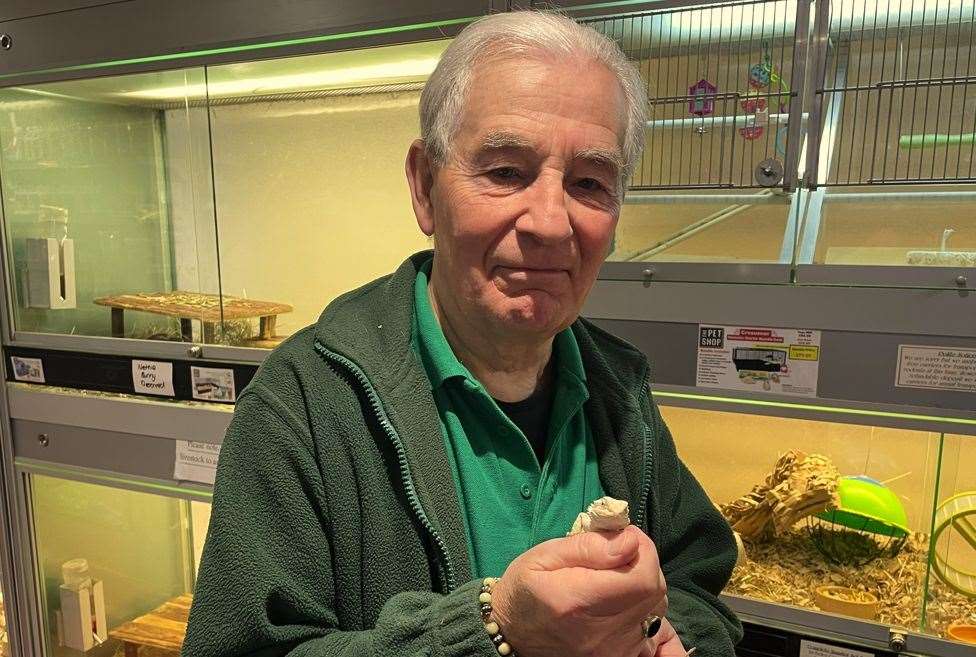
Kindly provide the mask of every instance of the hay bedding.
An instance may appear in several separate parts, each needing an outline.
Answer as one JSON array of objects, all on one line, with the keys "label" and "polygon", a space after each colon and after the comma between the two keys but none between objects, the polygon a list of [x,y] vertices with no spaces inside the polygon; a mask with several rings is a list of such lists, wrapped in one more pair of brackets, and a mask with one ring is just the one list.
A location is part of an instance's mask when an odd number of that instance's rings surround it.
[{"label": "hay bedding", "polygon": [[[827,562],[814,546],[804,527],[798,526],[773,541],[763,543],[750,541],[746,543],[747,560],[737,567],[727,588],[727,593],[817,610],[813,592],[818,585],[831,584],[850,587],[857,591],[872,593],[879,599],[879,623],[916,631],[921,629],[922,606],[928,546],[927,535],[919,533],[910,536],[901,552],[895,557],[878,559],[860,567],[835,565]],[[930,582],[930,594],[927,611],[928,632],[944,635],[946,627],[952,622],[966,619],[976,623],[976,601],[951,590],[933,576]]]},{"label": "hay bedding", "polygon": [[958,621],[976,622],[976,601],[946,587],[933,574],[930,578],[926,620],[927,628],[922,628],[922,610],[927,569],[928,536],[922,532],[910,535],[897,556],[878,558],[862,566],[831,564],[816,548],[809,535],[804,517],[837,505],[836,489],[837,471],[826,457],[791,450],[780,457],[769,477],[746,495],[720,507],[729,522],[744,538],[747,558],[735,568],[727,593],[816,610],[814,591],[820,585],[839,585],[853,588],[852,597],[866,599],[866,592],[875,595],[879,601],[878,622],[889,626],[944,635],[948,624]]}]

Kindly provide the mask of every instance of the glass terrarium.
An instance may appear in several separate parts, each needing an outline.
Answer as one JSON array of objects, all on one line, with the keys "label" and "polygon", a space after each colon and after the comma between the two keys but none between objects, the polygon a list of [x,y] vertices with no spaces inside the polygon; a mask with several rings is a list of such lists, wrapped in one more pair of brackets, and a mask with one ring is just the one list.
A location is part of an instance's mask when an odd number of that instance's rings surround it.
[{"label": "glass terrarium", "polygon": [[[706,410],[668,405],[667,398],[658,399],[681,455],[742,540],[739,560],[726,594],[844,616],[963,642],[973,642],[972,627],[976,619],[976,497],[976,437],[863,423],[865,418],[839,410],[830,421],[748,413],[730,401],[728,410]],[[722,459],[715,459],[716,445],[722,445]]]},{"label": "glass terrarium", "polygon": [[46,656],[65,657],[82,654],[106,657],[137,654],[176,657],[182,644],[192,592],[209,521],[210,505],[203,494],[194,500],[130,489],[39,474],[28,475]]},{"label": "glass terrarium", "polygon": [[[189,163],[207,159],[205,131],[182,143],[167,139],[162,114],[137,99],[145,87],[168,86],[178,93],[184,106],[198,103],[205,97],[204,72],[201,68],[0,89],[0,169],[2,173],[3,209],[14,325],[17,331],[155,338],[181,334],[179,322],[163,314],[129,312],[113,304],[116,296],[134,292],[165,293],[175,289],[174,268],[176,254],[185,250],[187,239],[194,253],[213,248],[213,230],[197,230],[184,241],[174,231],[170,192],[181,185],[193,186],[201,199],[211,195],[206,180],[187,177]],[[216,271],[194,270],[191,279],[180,282],[187,293],[216,291]],[[194,226],[212,224],[212,212],[183,217]],[[185,108],[182,120],[191,120]]]},{"label": "glass terrarium", "polygon": [[0,166],[14,331],[195,342],[269,348],[315,319],[335,296],[392,270],[408,255],[429,245],[413,219],[403,167],[406,151],[418,134],[418,92],[449,41],[434,41],[171,71],[104,77],[0,89]]},{"label": "glass terrarium", "polygon": [[772,2],[722,3],[717,6],[668,8],[620,17],[594,19],[590,24],[618,40],[640,70],[649,87],[650,111],[645,131],[645,151],[634,172],[610,261],[617,262],[757,263],[789,263],[792,257],[792,242],[787,239],[789,222],[798,214],[793,195],[783,191],[795,183],[798,153],[806,128],[798,94],[791,83],[803,70],[793,45],[799,40],[796,3]]}]

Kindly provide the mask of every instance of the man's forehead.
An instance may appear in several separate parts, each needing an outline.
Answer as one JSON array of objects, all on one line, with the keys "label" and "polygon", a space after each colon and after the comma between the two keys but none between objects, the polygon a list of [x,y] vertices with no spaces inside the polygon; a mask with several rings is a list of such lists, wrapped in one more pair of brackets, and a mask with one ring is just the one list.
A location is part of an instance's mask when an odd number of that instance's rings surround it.
[{"label": "man's forehead", "polygon": [[626,122],[626,102],[620,81],[610,68],[601,62],[590,59],[571,58],[567,60],[556,60],[550,57],[519,59],[508,56],[497,60],[479,61],[471,72],[471,79],[479,81],[466,91],[467,101],[461,106],[464,114],[480,114],[479,109],[489,113],[512,110],[512,103],[520,100],[541,103],[538,109],[545,111],[559,106],[567,98],[572,102],[582,99],[587,113],[609,115],[615,120]]}]

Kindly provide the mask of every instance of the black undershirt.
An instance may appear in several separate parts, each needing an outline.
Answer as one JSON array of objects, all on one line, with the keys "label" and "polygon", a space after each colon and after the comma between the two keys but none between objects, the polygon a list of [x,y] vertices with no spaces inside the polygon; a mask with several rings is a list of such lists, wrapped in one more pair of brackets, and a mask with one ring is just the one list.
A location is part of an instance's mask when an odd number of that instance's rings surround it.
[{"label": "black undershirt", "polygon": [[553,402],[553,387],[551,382],[547,385],[542,385],[526,399],[516,402],[506,402],[495,399],[498,406],[523,433],[534,451],[540,467],[544,463],[551,411]]}]

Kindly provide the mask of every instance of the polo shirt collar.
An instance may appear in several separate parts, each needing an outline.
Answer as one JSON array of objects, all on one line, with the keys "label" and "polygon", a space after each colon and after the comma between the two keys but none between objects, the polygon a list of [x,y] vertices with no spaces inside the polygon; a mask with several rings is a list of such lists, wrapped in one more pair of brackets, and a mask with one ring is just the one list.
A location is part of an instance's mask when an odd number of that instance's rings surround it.
[{"label": "polo shirt collar", "polygon": [[424,368],[434,390],[450,379],[458,377],[474,382],[474,378],[455,356],[438,322],[431,305],[428,293],[429,279],[432,263],[427,261],[417,275],[414,293],[416,330],[415,334],[416,346]]}]

